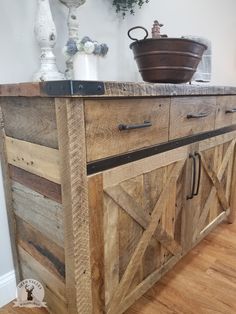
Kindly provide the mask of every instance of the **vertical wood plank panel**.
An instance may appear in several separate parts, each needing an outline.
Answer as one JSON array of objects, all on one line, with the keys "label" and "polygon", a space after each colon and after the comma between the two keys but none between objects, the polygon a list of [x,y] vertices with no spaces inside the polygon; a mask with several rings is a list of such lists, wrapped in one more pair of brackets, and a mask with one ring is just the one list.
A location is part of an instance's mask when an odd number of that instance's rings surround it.
[{"label": "vertical wood plank panel", "polygon": [[104,246],[105,252],[104,250],[105,258],[105,293],[106,307],[110,303],[111,298],[115,292],[119,283],[119,231],[118,227],[119,211],[119,207],[111,198],[104,194],[104,242],[105,248]]},{"label": "vertical wood plank panel", "polygon": [[103,179],[101,174],[93,176],[88,179],[89,195],[89,201],[90,223],[90,245],[91,253],[90,257],[91,261],[91,271],[92,275],[91,279],[92,283],[92,289],[93,307],[92,309],[94,314],[103,314],[105,311],[105,299],[104,276],[104,219],[103,196]]},{"label": "vertical wood plank panel", "polygon": [[62,202],[64,210],[65,224],[65,245],[66,267],[66,281],[67,295],[69,306],[69,314],[91,314],[92,310],[91,272],[90,257],[89,228],[88,188],[87,184],[86,161],[85,131],[84,126],[84,109],[83,101],[79,99],[56,99],[56,111],[59,140],[60,168],[61,168]]}]

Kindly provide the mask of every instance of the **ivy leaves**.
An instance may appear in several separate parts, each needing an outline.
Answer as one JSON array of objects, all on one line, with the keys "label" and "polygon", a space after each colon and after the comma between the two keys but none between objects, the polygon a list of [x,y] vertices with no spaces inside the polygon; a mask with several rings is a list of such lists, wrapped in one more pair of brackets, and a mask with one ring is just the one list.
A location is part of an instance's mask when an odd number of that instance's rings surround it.
[{"label": "ivy leaves", "polygon": [[135,11],[135,8],[138,6],[140,9],[143,5],[144,4],[149,2],[149,0],[113,0],[113,4],[116,8],[116,12],[119,13],[120,13],[125,17],[127,13],[134,15]]}]

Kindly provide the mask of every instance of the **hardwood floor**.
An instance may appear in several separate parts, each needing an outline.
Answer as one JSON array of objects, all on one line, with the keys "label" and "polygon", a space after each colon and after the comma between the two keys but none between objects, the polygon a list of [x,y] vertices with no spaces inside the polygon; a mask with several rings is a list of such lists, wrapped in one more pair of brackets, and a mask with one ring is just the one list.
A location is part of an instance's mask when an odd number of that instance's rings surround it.
[{"label": "hardwood floor", "polygon": [[[181,261],[168,274],[129,309],[125,314],[227,314],[236,314],[236,224],[230,225],[226,224],[222,224],[205,239],[191,252]],[[43,314],[47,313],[44,309],[13,309],[12,304],[8,306],[0,310],[0,314]]]}]

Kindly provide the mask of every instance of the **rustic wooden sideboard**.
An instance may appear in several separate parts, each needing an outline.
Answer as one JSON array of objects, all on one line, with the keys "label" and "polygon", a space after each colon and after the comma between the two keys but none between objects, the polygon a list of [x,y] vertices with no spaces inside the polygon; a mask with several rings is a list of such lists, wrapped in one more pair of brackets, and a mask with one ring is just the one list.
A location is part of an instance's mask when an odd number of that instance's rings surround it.
[{"label": "rustic wooden sideboard", "polygon": [[46,301],[50,311],[55,314],[89,314],[96,313],[119,314],[125,311],[219,223],[225,220],[233,223],[236,209],[236,88],[230,87],[120,83],[116,82],[89,82],[66,81],[62,82],[33,83],[0,86],[1,126],[1,155],[12,244],[18,280],[32,278],[40,281],[45,289]]}]

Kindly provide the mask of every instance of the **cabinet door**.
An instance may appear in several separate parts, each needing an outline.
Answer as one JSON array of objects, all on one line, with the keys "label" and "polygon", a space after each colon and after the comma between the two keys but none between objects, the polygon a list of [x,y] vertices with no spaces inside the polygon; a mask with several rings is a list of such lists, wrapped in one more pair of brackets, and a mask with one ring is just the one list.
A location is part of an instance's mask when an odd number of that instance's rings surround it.
[{"label": "cabinet door", "polygon": [[233,203],[235,198],[233,185],[235,185],[235,164],[234,160],[235,156],[235,132],[223,135],[199,143],[199,152],[201,156],[201,177],[199,193],[192,201],[192,209],[194,210],[193,229],[193,243],[197,242],[209,232],[213,228],[227,217],[230,213],[230,208],[232,204],[232,211],[234,206]]},{"label": "cabinet door", "polygon": [[[184,210],[186,199],[186,179],[188,175],[187,166],[189,162],[189,152],[190,146],[185,146],[174,150],[150,157],[115,168],[93,176],[89,177],[89,201],[92,220],[91,228],[93,229],[91,243],[94,250],[99,250],[98,254],[92,262],[94,276],[100,276],[99,282],[101,292],[101,278],[103,277],[105,290],[103,297],[97,295],[97,298],[105,298],[106,313],[121,313],[125,310],[150,287],[181,258],[183,242],[185,237]],[[103,267],[105,274],[101,274],[99,267]],[[105,265],[100,265],[102,257]],[[100,291],[97,286],[93,292]]]}]

